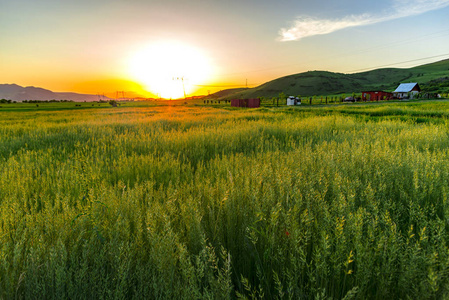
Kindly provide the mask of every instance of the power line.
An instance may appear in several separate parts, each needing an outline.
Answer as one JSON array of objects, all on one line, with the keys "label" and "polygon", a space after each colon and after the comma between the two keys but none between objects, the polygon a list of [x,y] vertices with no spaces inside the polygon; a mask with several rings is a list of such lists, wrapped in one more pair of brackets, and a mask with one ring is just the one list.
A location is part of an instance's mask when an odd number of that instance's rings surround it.
[{"label": "power line", "polygon": [[444,54],[433,56],[417,59],[400,62],[384,65],[372,67],[361,69],[356,70],[348,71],[348,73],[355,72],[363,71],[368,70],[381,68],[391,66],[397,65],[405,63],[414,62],[438,57],[449,56],[449,53],[445,53],[447,54]]},{"label": "power line", "polygon": [[[428,39],[428,38],[443,33],[445,33],[436,37],[441,37],[445,36],[449,34],[449,29],[443,30],[427,34],[401,40],[397,40],[390,43],[385,43],[381,45],[373,47],[366,48],[348,52],[323,58],[308,61],[309,63],[315,61],[320,61],[338,58],[350,55],[370,52],[385,48],[388,48],[392,46],[401,45],[420,41]],[[302,65],[302,63],[295,63],[291,64],[288,64],[270,67],[270,68],[257,69],[249,71],[223,74],[222,77],[225,77],[237,75],[243,75],[265,71],[269,71],[273,70]],[[366,70],[370,68],[361,69],[361,70]],[[352,70],[347,72],[353,72]]]},{"label": "power line", "polygon": [[[389,43],[384,43],[380,45],[357,50],[348,52],[338,55],[331,56],[324,59],[330,59],[351,55],[356,54],[360,54],[378,50],[380,49],[389,48],[393,46],[399,45],[402,46],[402,45],[420,41],[425,40],[430,37],[437,34],[446,33],[436,37],[442,37],[448,35],[449,35],[449,29],[444,29],[446,30],[439,31],[432,33],[418,36],[411,38],[401,40],[397,40]],[[432,37],[433,38],[436,36]]]},{"label": "power line", "polygon": [[[383,65],[360,69],[349,71],[346,72],[348,73],[364,71],[386,67],[403,64],[406,63],[415,62],[429,59],[447,56],[449,56],[449,52],[445,54],[437,55],[411,60],[399,62]],[[231,87],[238,88],[244,88],[244,86],[240,84],[241,85],[195,85],[193,86],[202,87],[206,87],[225,88],[233,88]],[[259,83],[257,84],[252,84],[253,86],[257,86],[261,84]],[[348,74],[340,73],[343,75],[347,75]],[[248,86],[245,87],[248,88]]]},{"label": "power line", "polygon": [[[233,84],[231,85],[192,85],[194,86],[199,87],[203,87],[220,88],[224,88],[241,87],[245,87],[245,85],[241,84]],[[256,86],[260,84],[250,84],[248,85],[252,86]]]}]

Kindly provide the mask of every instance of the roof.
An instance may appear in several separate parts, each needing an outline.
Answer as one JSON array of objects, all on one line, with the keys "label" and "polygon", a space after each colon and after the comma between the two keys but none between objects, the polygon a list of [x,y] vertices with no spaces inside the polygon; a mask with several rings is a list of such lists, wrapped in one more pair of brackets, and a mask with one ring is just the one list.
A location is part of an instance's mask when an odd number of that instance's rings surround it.
[{"label": "roof", "polygon": [[401,83],[398,87],[394,92],[401,93],[407,93],[412,91],[418,83]]}]

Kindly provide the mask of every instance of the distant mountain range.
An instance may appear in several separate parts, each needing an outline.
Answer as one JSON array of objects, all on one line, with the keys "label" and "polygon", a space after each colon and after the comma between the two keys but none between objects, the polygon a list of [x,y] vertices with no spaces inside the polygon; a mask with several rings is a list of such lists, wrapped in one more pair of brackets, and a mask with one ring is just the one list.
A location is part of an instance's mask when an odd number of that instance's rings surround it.
[{"label": "distant mountain range", "polygon": [[388,68],[378,69],[366,72],[347,74],[322,71],[311,71],[282,77],[266,83],[254,88],[223,90],[209,96],[219,99],[246,98],[269,97],[276,97],[282,92],[287,95],[303,96],[326,95],[334,95],[344,93],[348,93],[377,90],[392,91],[401,83],[412,82],[418,82],[425,92],[440,93],[445,93],[449,92],[449,59],[437,62],[423,65],[411,68]]},{"label": "distant mountain range", "polygon": [[[0,99],[4,99],[16,101],[31,100],[70,100],[78,102],[89,101],[97,101],[99,100],[97,95],[86,94],[82,94],[67,92],[55,92],[45,89],[31,86],[25,87],[20,86],[16,84],[0,84]],[[108,100],[111,98],[103,97],[102,96],[102,100]]]}]

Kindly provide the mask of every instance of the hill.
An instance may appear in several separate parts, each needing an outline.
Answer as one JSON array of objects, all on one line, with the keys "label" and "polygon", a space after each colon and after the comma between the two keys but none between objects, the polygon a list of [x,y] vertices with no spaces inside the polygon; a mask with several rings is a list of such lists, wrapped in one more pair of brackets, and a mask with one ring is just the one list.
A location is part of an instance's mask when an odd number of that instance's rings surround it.
[{"label": "hill", "polygon": [[30,86],[26,87],[23,87],[16,84],[0,84],[0,99],[6,99],[15,101],[32,100],[69,100],[81,102],[84,101],[97,101],[99,96],[89,94],[67,93],[61,93],[37,87]]},{"label": "hill", "polygon": [[[276,97],[282,92],[288,95],[313,96],[314,95],[329,95],[354,92],[358,93],[364,90],[379,90],[392,91],[402,82],[418,82],[424,90],[428,89],[429,92],[440,92],[449,90],[449,85],[441,82],[449,82],[445,79],[449,74],[449,59],[438,62],[419,66],[411,68],[383,68],[365,72],[348,74],[328,72],[326,71],[311,71],[287,76],[276,79],[251,89],[241,89],[238,91],[226,90],[219,92],[224,95],[219,98],[245,98],[268,97]],[[435,82],[440,82],[437,86],[434,85]]]},{"label": "hill", "polygon": [[231,95],[249,90],[249,88],[235,88],[231,89],[226,89],[212,94],[208,96],[206,97],[214,99],[217,98],[222,98],[227,97]]}]

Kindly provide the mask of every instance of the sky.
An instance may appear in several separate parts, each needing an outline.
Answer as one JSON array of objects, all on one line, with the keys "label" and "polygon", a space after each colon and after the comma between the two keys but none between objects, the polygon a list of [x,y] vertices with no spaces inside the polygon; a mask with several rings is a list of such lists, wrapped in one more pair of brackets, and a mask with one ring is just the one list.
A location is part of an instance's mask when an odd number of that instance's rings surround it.
[{"label": "sky", "polygon": [[383,67],[409,67],[449,58],[449,0],[342,0],[338,1],[322,0],[231,0],[223,1],[189,0],[0,0],[0,83],[14,83],[24,86],[37,86],[60,92],[72,92],[113,95],[118,91],[124,91],[129,95],[176,97],[206,94],[233,87],[253,87],[283,76],[313,70],[325,70],[334,72],[351,73]]}]

